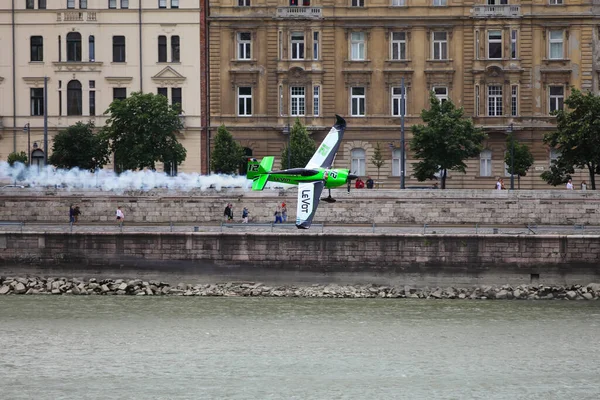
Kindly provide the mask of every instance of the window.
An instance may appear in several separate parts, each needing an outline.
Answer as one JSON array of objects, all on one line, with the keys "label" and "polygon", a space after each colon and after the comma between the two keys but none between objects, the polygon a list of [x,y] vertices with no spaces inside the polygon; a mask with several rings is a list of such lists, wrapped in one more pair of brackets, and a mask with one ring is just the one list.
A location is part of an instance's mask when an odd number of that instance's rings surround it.
[{"label": "window", "polygon": [[31,88],[30,91],[31,115],[32,116],[40,116],[44,115],[44,88]]},{"label": "window", "polygon": [[433,0],[433,6],[446,6],[447,4],[447,0]]},{"label": "window", "polygon": [[296,60],[304,60],[304,32],[293,32],[291,35],[291,44],[292,46],[291,59]]},{"label": "window", "polygon": [[171,8],[175,9],[179,8],[179,0],[171,0]]},{"label": "window", "polygon": [[511,88],[511,116],[517,116],[518,114],[518,85],[512,85]]},{"label": "window", "polygon": [[61,37],[59,34],[58,39],[58,60],[59,62],[62,61],[62,46]]},{"label": "window", "polygon": [[238,6],[243,7],[249,7],[251,5],[250,0],[238,0]]},{"label": "window", "polygon": [[279,87],[279,115],[282,116],[283,116],[284,104],[283,92],[283,88],[281,84]]},{"label": "window", "polygon": [[75,7],[75,0],[67,0],[67,9],[74,9]]},{"label": "window", "polygon": [[392,87],[392,115],[397,116],[406,115],[406,88],[405,86],[404,99],[402,99],[402,87]]},{"label": "window", "polygon": [[406,32],[392,32],[391,51],[391,60],[406,60]]},{"label": "window", "polygon": [[157,91],[158,95],[161,95],[168,99],[168,88],[164,87],[160,88],[157,88]]},{"label": "window", "polygon": [[113,36],[113,62],[125,62],[126,58],[125,36]]},{"label": "window", "polygon": [[43,37],[41,36],[32,36],[30,39],[30,50],[31,56],[30,61],[33,62],[42,62],[43,60]]},{"label": "window", "polygon": [[549,49],[550,59],[563,59],[563,30],[551,30],[549,33]]},{"label": "window", "polygon": [[90,35],[88,40],[89,48],[89,61],[91,62],[95,61],[95,37],[92,35]]},{"label": "window", "polygon": [[62,112],[63,107],[62,100],[62,82],[60,79],[58,82],[58,103],[59,111],[58,115],[61,116],[63,115],[63,110]]},{"label": "window", "polygon": [[564,86],[549,86],[549,109],[550,113],[561,110],[563,110],[564,94]]},{"label": "window", "polygon": [[313,60],[318,60],[319,58],[319,32],[313,32]]},{"label": "window", "polygon": [[442,87],[436,86],[438,87],[433,87],[433,91],[435,96],[442,104],[446,101],[448,100],[448,88],[446,87]]},{"label": "window", "polygon": [[167,62],[167,40],[166,36],[159,36],[158,39],[158,62]]},{"label": "window", "polygon": [[290,114],[293,116],[305,116],[305,87],[291,87],[291,110]]},{"label": "window", "polygon": [[552,5],[561,5],[563,4],[563,0],[549,0],[549,4]]},{"label": "window", "polygon": [[491,176],[492,174],[492,164],[491,166],[492,158],[492,152],[489,150],[483,150],[480,154],[480,176]]},{"label": "window", "polygon": [[129,7],[129,0],[121,0],[120,5],[122,10],[123,9],[128,9]]},{"label": "window", "polygon": [[549,160],[549,162],[550,166],[551,166],[556,163],[561,155],[561,151],[557,149],[550,149]]},{"label": "window", "polygon": [[252,87],[238,87],[238,116],[252,116]]},{"label": "window", "polygon": [[502,30],[492,30],[488,32],[488,59],[502,59]]},{"label": "window", "polygon": [[[395,148],[392,153],[392,176],[401,176],[402,171],[400,167],[401,165],[401,149],[399,148]],[[404,170],[404,175],[406,176],[407,167],[407,163],[406,154],[405,155],[405,160],[404,167],[403,172]]]},{"label": "window", "polygon": [[447,32],[433,32],[433,42],[432,40],[433,48],[433,60],[447,60],[447,48],[448,44],[447,41]]},{"label": "window", "polygon": [[34,9],[34,0],[26,0],[26,9]]},{"label": "window", "polygon": [[171,91],[171,101],[172,107],[176,110],[181,114],[182,112],[182,89],[180,88],[172,88]]},{"label": "window", "polygon": [[[90,90],[89,93],[89,114],[90,116],[94,116],[96,115],[95,111],[95,90]],[[91,88],[92,88],[91,84],[90,87]]]},{"label": "window", "polygon": [[475,59],[477,59],[477,61],[480,57],[480,45],[479,30],[476,30],[475,33]]},{"label": "window", "polygon": [[352,0],[352,7],[364,7],[364,0]]},{"label": "window", "polygon": [[506,163],[506,157],[509,153],[509,151],[507,150],[503,152],[504,168],[504,176],[509,177],[511,176],[509,166],[510,165]]},{"label": "window", "polygon": [[238,48],[238,52],[237,56],[238,60],[251,60],[251,32],[238,32],[237,34]]},{"label": "window", "polygon": [[82,115],[82,87],[81,83],[77,80],[71,80],[67,85],[67,115],[72,116],[78,116]]},{"label": "window", "polygon": [[109,1],[108,5],[109,9],[116,9],[117,7],[117,0],[109,0]]},{"label": "window", "polygon": [[475,116],[479,116],[480,110],[480,89],[479,85],[475,85]]},{"label": "window", "polygon": [[113,100],[125,100],[127,96],[127,89],[125,88],[113,88]]},{"label": "window", "polygon": [[159,0],[158,3],[158,7],[161,8],[166,8],[167,6],[167,0]]},{"label": "window", "polygon": [[401,6],[405,6],[406,4],[405,0],[392,0],[392,6],[401,7]]},{"label": "window", "polygon": [[506,5],[508,4],[508,0],[487,0],[487,4],[490,5]]},{"label": "window", "polygon": [[517,41],[518,35],[517,30],[511,30],[511,59],[516,59],[517,57]]},{"label": "window", "polygon": [[179,62],[180,60],[180,37],[178,36],[172,36],[171,39],[171,62]]},{"label": "window", "polygon": [[365,150],[361,148],[356,148],[351,150],[351,173],[360,176],[366,176],[365,163]]},{"label": "window", "polygon": [[[66,42],[67,40],[67,61],[74,61],[78,62],[82,61],[81,34],[77,32],[71,32],[67,34]],[[59,41],[59,47],[60,45],[60,39]]]},{"label": "window", "polygon": [[365,87],[351,87],[351,116],[360,117],[365,116],[365,102],[366,98],[365,93]]},{"label": "window", "polygon": [[365,34],[362,32],[351,32],[351,60],[365,60]]},{"label": "window", "polygon": [[87,9],[87,0],[79,0],[79,8],[82,9]]},{"label": "window", "polygon": [[46,9],[46,0],[38,0],[38,9]]},{"label": "window", "polygon": [[316,117],[320,115],[320,86],[316,85],[313,88],[313,115]]},{"label": "window", "polygon": [[488,86],[488,116],[502,116],[503,112],[502,105],[503,104],[502,99],[502,86],[498,85]]}]

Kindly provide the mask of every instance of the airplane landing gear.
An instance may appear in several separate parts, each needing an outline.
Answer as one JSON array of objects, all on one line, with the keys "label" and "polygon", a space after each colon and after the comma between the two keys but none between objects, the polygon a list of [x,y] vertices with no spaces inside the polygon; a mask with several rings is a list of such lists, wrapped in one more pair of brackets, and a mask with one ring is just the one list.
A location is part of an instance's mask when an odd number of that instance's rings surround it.
[{"label": "airplane landing gear", "polygon": [[332,198],[331,193],[331,189],[327,189],[329,190],[329,194],[328,197],[324,198],[321,199],[321,200],[329,203],[333,203],[336,202],[336,199]]}]

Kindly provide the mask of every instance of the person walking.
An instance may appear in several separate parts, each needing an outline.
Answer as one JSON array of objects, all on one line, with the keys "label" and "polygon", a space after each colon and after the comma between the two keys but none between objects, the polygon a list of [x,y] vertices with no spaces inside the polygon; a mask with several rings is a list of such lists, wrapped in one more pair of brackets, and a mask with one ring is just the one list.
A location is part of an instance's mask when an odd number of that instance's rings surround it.
[{"label": "person walking", "polygon": [[248,223],[248,217],[249,213],[247,208],[245,207],[244,206],[242,213],[242,223]]},{"label": "person walking", "polygon": [[117,224],[125,222],[124,221],[124,214],[120,207],[118,207],[116,212],[116,216]]},{"label": "person walking", "polygon": [[81,213],[79,206],[77,204],[74,209],[73,211],[74,223],[76,223],[78,222],[78,218]]},{"label": "person walking", "polygon": [[224,218],[226,223],[232,221],[233,219],[232,203],[228,203],[225,208],[224,213]]},{"label": "person walking", "polygon": [[71,203],[69,210],[69,221],[70,223],[74,223],[75,222],[74,209],[73,205]]},{"label": "person walking", "polygon": [[281,208],[282,222],[287,222],[287,209],[285,201],[283,204],[282,202]]},{"label": "person walking", "polygon": [[566,189],[569,190],[573,190],[573,188],[572,179],[568,179],[568,181],[566,185]]},{"label": "person walking", "polygon": [[585,181],[582,181],[581,185],[581,189],[582,191],[586,191],[587,189],[587,185]]},{"label": "person walking", "polygon": [[281,206],[277,205],[274,215],[275,217],[275,223],[282,223],[282,217]]}]

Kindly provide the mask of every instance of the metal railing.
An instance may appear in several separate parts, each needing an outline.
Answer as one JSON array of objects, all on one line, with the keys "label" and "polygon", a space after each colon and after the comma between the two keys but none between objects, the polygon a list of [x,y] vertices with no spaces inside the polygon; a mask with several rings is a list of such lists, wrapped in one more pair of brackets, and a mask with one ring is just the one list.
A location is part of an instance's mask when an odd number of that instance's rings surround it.
[{"label": "metal railing", "polygon": [[510,5],[475,5],[473,8],[473,16],[477,18],[492,18],[496,17],[505,18],[513,18],[521,16],[521,12],[520,5]]}]

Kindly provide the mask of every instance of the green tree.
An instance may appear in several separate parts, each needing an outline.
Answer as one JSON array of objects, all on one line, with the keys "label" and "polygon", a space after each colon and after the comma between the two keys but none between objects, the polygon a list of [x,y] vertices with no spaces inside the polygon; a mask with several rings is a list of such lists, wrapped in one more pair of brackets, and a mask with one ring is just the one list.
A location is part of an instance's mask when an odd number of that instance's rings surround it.
[{"label": "green tree", "polygon": [[116,169],[131,170],[147,168],[154,169],[157,162],[182,164],[186,157],[186,149],[179,143],[176,135],[183,127],[179,114],[179,107],[169,105],[166,96],[137,92],[123,100],[113,100],[105,114],[109,115],[105,126],[102,130],[103,137],[109,140],[110,150],[114,153]]},{"label": "green tree", "polygon": [[290,132],[289,147],[286,145],[281,155],[282,161],[282,167],[287,168],[288,158],[288,151],[291,151],[289,168],[298,168],[305,167],[316,151],[317,146],[312,138],[308,134],[306,127],[302,124],[298,118],[297,118]]},{"label": "green tree", "polygon": [[12,167],[15,163],[19,162],[25,164],[27,164],[28,160],[27,154],[23,151],[19,152],[13,152],[8,155],[7,160],[8,164]]},{"label": "green tree", "polygon": [[464,173],[466,169],[465,159],[477,156],[483,148],[482,143],[486,136],[481,129],[476,128],[471,119],[464,117],[464,109],[455,107],[451,100],[440,102],[431,92],[430,99],[430,110],[422,110],[421,117],[427,125],[416,125],[412,126],[413,137],[410,146],[419,162],[413,164],[415,177],[420,181],[431,179],[437,179],[436,174],[441,172],[441,188],[445,189],[446,185],[447,171],[450,170]]},{"label": "green tree", "polygon": [[53,141],[52,153],[48,158],[49,163],[59,168],[71,169],[76,167],[81,169],[93,171],[97,168],[101,168],[107,164],[109,152],[108,147],[108,142],[102,135],[94,134],[93,130],[94,126],[93,122],[84,123],[78,121],[77,123],[58,133]]},{"label": "green tree", "polygon": [[600,173],[600,97],[590,92],[585,94],[574,88],[571,94],[565,101],[566,108],[555,113],[557,120],[557,130],[544,136],[544,143],[560,151],[560,155],[549,171],[545,171],[541,176],[545,181],[555,186],[565,182],[569,179],[575,168],[587,168],[592,190],[595,190],[595,175]]},{"label": "green tree", "polygon": [[[507,148],[508,150],[505,155],[505,163],[507,166],[507,172],[510,174],[517,175],[518,179],[518,187],[520,190],[520,177],[525,176],[530,167],[533,166],[534,158],[528,146],[515,141],[512,133],[511,135],[507,140]],[[514,171],[511,166],[514,162]],[[513,151],[510,146],[514,146]],[[511,156],[511,150],[513,155]]]},{"label": "green tree", "polygon": [[377,177],[378,183],[380,180],[380,170],[383,166],[385,163],[379,141],[376,145],[375,147],[373,156],[371,158],[371,162],[377,169],[378,174]]},{"label": "green tree", "polygon": [[243,159],[243,149],[238,142],[235,141],[230,133],[223,124],[218,129],[214,142],[214,148],[211,154],[211,170],[217,173],[228,174],[233,174],[239,169],[241,160]]}]

